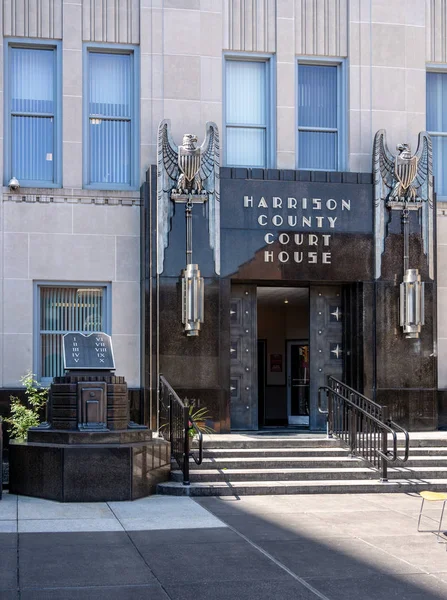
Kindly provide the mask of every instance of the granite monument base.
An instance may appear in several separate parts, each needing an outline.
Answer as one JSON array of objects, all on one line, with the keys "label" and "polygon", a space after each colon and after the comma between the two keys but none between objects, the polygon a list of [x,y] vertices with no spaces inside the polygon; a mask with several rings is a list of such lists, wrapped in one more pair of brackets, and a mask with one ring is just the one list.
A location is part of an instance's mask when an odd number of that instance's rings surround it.
[{"label": "granite monument base", "polygon": [[[163,439],[153,438],[150,431],[128,432],[111,432],[111,439],[107,440],[107,433],[84,433],[80,437],[81,443],[76,439],[78,435],[74,432],[61,443],[56,441],[58,436],[65,437],[67,432],[47,431],[48,443],[32,441],[22,443],[10,441],[10,493],[37,497],[64,502],[89,502],[134,500],[155,493],[157,484],[168,480],[170,472],[170,444]],[[130,435],[135,435],[137,441],[129,441]],[[39,434],[40,441],[45,434],[42,430]],[[117,438],[124,439],[124,443],[120,443]]]}]

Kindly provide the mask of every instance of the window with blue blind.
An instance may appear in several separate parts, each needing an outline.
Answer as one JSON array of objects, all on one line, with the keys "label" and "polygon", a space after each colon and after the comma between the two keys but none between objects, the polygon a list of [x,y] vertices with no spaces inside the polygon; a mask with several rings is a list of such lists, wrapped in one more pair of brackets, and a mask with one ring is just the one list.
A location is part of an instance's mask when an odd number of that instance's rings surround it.
[{"label": "window with blue blind", "polygon": [[241,60],[227,59],[225,69],[225,163],[230,166],[260,167],[261,168],[269,166],[270,158],[271,133],[270,118],[271,104],[269,100],[269,61],[263,60]]},{"label": "window with blue blind", "polygon": [[5,184],[13,176],[17,178],[22,186],[55,187],[61,184],[60,105],[60,73],[58,47],[41,45],[27,46],[10,42],[6,49],[6,86],[7,100],[5,105],[7,113],[5,119]]},{"label": "window with blue blind", "polygon": [[339,100],[339,65],[324,65],[298,64],[298,104],[297,108],[298,138],[298,168],[310,170],[335,170],[339,169],[340,145],[340,118],[341,108]]},{"label": "window with blue blind", "polygon": [[85,167],[85,186],[109,189],[124,189],[138,186],[138,145],[136,121],[138,96],[135,84],[135,59],[134,52],[114,52],[89,48],[87,54],[87,75],[86,132],[87,146],[84,150],[86,158]]},{"label": "window with blue blind", "polygon": [[445,165],[447,158],[447,73],[441,72],[427,72],[426,97],[426,116],[427,122],[426,127],[432,138],[433,150],[433,167],[438,197],[447,198],[447,174]]},{"label": "window with blue blind", "polygon": [[38,285],[37,310],[37,321],[40,325],[37,337],[37,358],[39,379],[45,381],[64,374],[62,338],[65,333],[74,331],[86,334],[98,331],[109,333],[108,296],[107,298],[108,287],[104,285],[93,286],[89,285],[64,286],[52,285]]}]

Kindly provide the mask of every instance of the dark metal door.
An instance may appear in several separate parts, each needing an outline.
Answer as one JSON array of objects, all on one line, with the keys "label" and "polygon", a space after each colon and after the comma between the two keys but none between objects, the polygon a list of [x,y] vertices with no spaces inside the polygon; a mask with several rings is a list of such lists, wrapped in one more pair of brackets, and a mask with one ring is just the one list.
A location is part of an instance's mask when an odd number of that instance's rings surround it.
[{"label": "dark metal door", "polygon": [[341,286],[311,286],[310,291],[310,396],[310,429],[315,430],[326,429],[326,415],[319,414],[317,406],[318,398],[318,388],[327,383],[327,376],[331,375],[339,379],[343,376],[344,351],[343,344],[343,323],[342,290]]},{"label": "dark metal door", "polygon": [[231,429],[246,430],[253,430],[258,428],[257,365],[257,320],[256,285],[244,285],[234,284],[231,291],[230,310],[230,351],[231,355],[230,368]]}]

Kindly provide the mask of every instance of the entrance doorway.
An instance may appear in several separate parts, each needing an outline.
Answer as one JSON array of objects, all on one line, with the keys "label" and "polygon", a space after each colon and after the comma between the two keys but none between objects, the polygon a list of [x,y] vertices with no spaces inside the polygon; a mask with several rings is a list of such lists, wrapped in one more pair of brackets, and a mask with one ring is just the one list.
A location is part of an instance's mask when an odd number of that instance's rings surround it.
[{"label": "entrance doorway", "polygon": [[230,305],[230,409],[232,430],[252,430],[271,427],[294,427],[322,432],[326,426],[325,416],[318,412],[318,391],[320,386],[325,385],[329,374],[341,379],[343,375],[344,355],[351,356],[344,346],[344,311],[341,285],[320,285],[312,284],[308,287],[289,287],[261,286],[251,283],[232,283]]}]

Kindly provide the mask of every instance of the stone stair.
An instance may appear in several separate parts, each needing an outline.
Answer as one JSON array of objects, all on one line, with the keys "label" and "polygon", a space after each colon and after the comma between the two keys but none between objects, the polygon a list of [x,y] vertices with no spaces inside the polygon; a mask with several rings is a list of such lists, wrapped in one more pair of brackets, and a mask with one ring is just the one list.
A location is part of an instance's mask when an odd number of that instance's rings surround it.
[{"label": "stone stair", "polygon": [[198,467],[191,459],[190,466],[190,486],[184,486],[182,473],[174,462],[170,481],[158,485],[158,493],[173,495],[209,496],[268,494],[411,492],[425,489],[447,491],[447,432],[410,433],[410,455],[408,461],[388,468],[388,482],[381,482],[379,473],[361,459],[349,457],[349,451],[338,441],[319,434],[272,435],[238,434],[204,436],[204,456],[202,464]]}]

